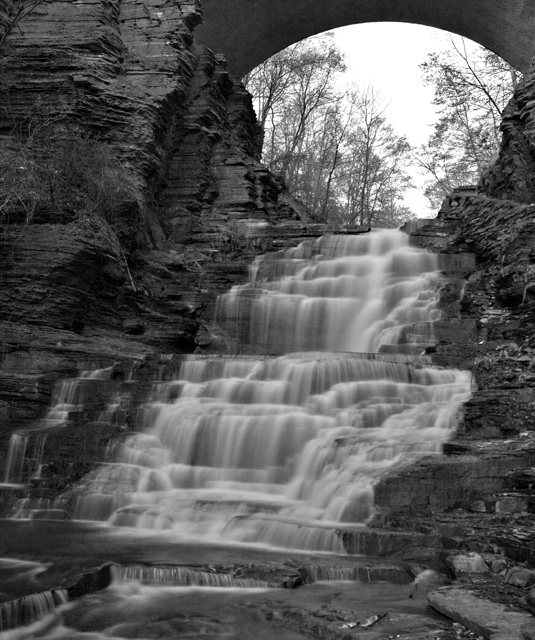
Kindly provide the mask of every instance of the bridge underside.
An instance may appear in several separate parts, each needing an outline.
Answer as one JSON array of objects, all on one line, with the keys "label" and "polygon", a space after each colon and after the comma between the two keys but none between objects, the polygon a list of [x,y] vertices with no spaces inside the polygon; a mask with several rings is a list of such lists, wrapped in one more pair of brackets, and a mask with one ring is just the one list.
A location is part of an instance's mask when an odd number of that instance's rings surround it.
[{"label": "bridge underside", "polygon": [[298,41],[321,32],[348,25],[372,22],[401,22],[419,24],[442,29],[471,39],[496,53],[522,72],[527,70],[535,53],[535,2],[531,0],[328,0],[216,0],[202,0],[205,22],[197,31],[198,40],[217,53],[224,53],[228,60],[230,73],[241,76],[277,52]]}]

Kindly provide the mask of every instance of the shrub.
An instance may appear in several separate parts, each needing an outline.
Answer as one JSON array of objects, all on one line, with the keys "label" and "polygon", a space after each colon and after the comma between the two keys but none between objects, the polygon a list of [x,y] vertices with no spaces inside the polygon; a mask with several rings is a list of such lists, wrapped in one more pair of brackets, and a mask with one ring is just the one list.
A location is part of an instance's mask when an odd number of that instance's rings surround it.
[{"label": "shrub", "polygon": [[6,143],[0,145],[0,223],[30,224],[39,214],[39,222],[54,221],[67,217],[93,218],[108,223],[118,236],[132,235],[132,230],[141,224],[140,205],[140,187],[135,177],[120,161],[111,145],[78,132],[71,127],[66,127],[60,117],[51,117],[41,121],[34,121],[14,128]]}]

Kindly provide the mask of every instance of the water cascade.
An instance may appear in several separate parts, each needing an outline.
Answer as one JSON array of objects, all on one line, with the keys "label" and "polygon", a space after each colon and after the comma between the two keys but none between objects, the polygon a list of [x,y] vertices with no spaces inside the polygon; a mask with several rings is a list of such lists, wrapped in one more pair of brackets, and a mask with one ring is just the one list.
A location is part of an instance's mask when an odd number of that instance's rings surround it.
[{"label": "water cascade", "polygon": [[0,632],[4,630],[10,629],[29,624],[35,620],[39,620],[59,606],[66,603],[68,599],[66,591],[61,589],[57,589],[44,592],[32,594],[4,603],[0,603]]},{"label": "water cascade", "polygon": [[112,526],[171,531],[179,539],[258,544],[289,548],[343,551],[335,529],[363,526],[374,513],[374,486],[382,475],[425,454],[437,454],[455,427],[459,405],[470,396],[470,374],[434,367],[422,352],[432,341],[432,322],[440,316],[437,299],[441,280],[436,256],[410,246],[406,234],[388,230],[356,236],[330,236],[254,262],[249,283],[233,289],[218,301],[218,321],[238,356],[187,356],[174,380],[155,384],[150,401],[139,409],[137,433],[128,439],[111,462],[105,464],[58,504],[80,519],[107,520]]}]

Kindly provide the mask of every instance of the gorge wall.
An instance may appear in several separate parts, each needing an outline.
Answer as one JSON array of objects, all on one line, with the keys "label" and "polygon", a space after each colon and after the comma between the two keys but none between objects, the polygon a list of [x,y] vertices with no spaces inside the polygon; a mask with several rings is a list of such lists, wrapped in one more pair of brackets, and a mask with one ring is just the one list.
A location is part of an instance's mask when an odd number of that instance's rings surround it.
[{"label": "gorge wall", "polygon": [[[0,211],[0,332],[1,338],[0,419],[9,431],[20,421],[39,416],[48,404],[53,381],[87,367],[103,366],[119,358],[141,359],[157,352],[192,352],[204,339],[200,312],[246,268],[242,263],[229,267],[228,259],[270,246],[260,231],[279,219],[299,220],[298,205],[287,198],[282,184],[259,163],[259,131],[248,93],[226,72],[224,59],[195,44],[193,32],[202,19],[198,2],[37,2],[30,5],[16,0],[1,0],[0,5],[0,130],[2,207]],[[100,199],[117,200],[113,216],[102,215],[97,204]],[[59,169],[63,181],[56,179],[56,156],[63,156],[71,152],[70,166]],[[49,171],[39,172],[30,155],[36,146]],[[107,188],[92,195],[86,184],[93,173],[98,185],[107,180]]]},{"label": "gorge wall", "polygon": [[[44,415],[55,382],[85,369],[116,365],[117,385],[132,367],[156,368],[160,354],[182,354],[215,347],[207,325],[216,295],[244,277],[249,257],[321,232],[286,194],[282,183],[261,165],[259,131],[249,97],[238,80],[228,76],[224,58],[195,43],[195,30],[203,16],[197,1],[38,2],[19,20],[16,13],[25,5],[12,0],[0,0],[0,186],[11,199],[0,210],[0,449],[4,451],[11,432]],[[458,441],[450,446],[452,457],[440,468],[424,464],[386,480],[379,487],[378,498],[384,509],[421,512],[475,503],[485,485],[498,492],[505,486],[504,474],[512,469],[533,463],[529,446],[534,429],[535,388],[533,328],[535,322],[534,167],[535,74],[530,70],[503,117],[504,142],[497,162],[476,191],[460,191],[447,200],[437,219],[414,233],[414,242],[451,256],[457,283],[442,294],[451,319],[439,333],[434,355],[437,362],[471,368],[479,388],[466,408]],[[84,173],[62,170],[67,177],[92,175],[104,166],[109,192],[93,194],[75,180],[66,190],[51,171],[35,182],[28,154],[35,139],[43,158],[54,168],[55,149],[74,149],[73,164],[85,156]],[[514,436],[527,446],[513,448],[505,462],[501,442]],[[97,201],[104,196],[117,200],[112,216],[103,215]],[[436,478],[457,478],[455,488],[438,495]],[[23,185],[33,199],[12,192],[11,183]],[[467,472],[476,456],[480,481]],[[483,440],[491,443],[482,456],[475,445]]]}]

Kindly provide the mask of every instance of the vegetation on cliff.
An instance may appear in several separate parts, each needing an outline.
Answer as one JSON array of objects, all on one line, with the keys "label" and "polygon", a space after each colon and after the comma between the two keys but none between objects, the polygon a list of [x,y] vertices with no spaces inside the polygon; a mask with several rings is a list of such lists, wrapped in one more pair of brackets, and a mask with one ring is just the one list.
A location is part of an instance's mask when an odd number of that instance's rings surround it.
[{"label": "vegetation on cliff", "polygon": [[[10,143],[0,149],[0,224],[20,224],[23,228],[33,222],[60,220],[89,219],[100,226],[112,245],[116,245],[122,237],[127,244],[136,240],[132,231],[136,217],[140,218],[139,204],[141,200],[140,188],[134,177],[119,160],[113,147],[108,143],[92,138],[86,134],[78,132],[66,122],[66,117],[50,115],[37,104],[28,119],[21,122],[13,122]],[[139,218],[138,225],[143,225]]]}]

